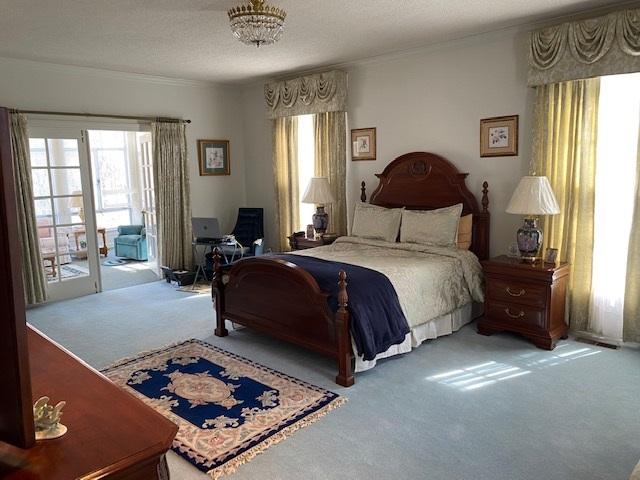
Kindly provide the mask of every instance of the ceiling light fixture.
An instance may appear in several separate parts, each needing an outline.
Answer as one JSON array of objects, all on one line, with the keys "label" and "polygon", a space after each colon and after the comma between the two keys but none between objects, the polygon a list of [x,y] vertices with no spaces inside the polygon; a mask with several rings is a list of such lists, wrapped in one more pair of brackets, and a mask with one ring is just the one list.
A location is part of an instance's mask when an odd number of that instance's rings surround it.
[{"label": "ceiling light fixture", "polygon": [[264,0],[250,0],[249,5],[244,5],[233,8],[228,11],[231,29],[234,35],[245,44],[258,46],[272,44],[279,40],[283,31],[286,13],[283,9],[265,4]]}]

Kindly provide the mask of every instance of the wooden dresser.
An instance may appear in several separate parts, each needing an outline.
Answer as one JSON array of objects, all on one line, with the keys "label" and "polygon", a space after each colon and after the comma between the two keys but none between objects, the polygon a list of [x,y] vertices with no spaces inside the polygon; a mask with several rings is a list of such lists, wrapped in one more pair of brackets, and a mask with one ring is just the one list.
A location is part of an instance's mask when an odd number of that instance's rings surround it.
[{"label": "wooden dresser", "polygon": [[61,400],[66,400],[61,422],[68,427],[68,433],[59,439],[38,441],[34,447],[26,450],[13,449],[14,463],[22,463],[21,468],[10,470],[0,464],[0,478],[7,480],[61,480],[86,479],[151,480],[169,478],[165,456],[177,432],[177,426],[130,394],[121,389],[89,366],[33,329],[29,329],[28,336],[31,370],[33,397],[49,396],[53,404]]},{"label": "wooden dresser", "polygon": [[564,320],[566,291],[570,272],[570,264],[564,263],[558,265],[542,263],[528,264],[506,256],[501,256],[482,262],[485,278],[485,314],[477,324],[478,334],[489,335],[502,331],[510,331],[519,333],[527,338],[540,348],[551,350],[555,347],[557,340],[566,338],[568,328]]}]

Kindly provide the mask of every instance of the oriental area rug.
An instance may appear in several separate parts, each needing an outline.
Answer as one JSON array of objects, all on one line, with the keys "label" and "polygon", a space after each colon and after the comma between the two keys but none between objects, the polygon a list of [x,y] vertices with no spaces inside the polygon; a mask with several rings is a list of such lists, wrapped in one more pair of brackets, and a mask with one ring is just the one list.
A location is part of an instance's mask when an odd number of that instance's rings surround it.
[{"label": "oriental area rug", "polygon": [[179,429],[172,448],[177,453],[214,479],[233,472],[241,465],[270,446],[281,441],[298,429],[317,420],[331,410],[343,404],[347,400],[334,393],[279,372],[201,341],[193,339],[121,361],[101,371],[111,380],[178,425]]}]

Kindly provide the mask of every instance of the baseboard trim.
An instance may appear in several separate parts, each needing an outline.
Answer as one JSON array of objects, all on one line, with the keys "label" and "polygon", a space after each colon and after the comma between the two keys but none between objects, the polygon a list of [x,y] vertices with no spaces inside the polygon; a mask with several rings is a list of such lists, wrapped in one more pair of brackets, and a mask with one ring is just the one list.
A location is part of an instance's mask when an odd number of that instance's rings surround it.
[{"label": "baseboard trim", "polygon": [[589,344],[606,348],[615,349],[620,349],[624,344],[623,340],[618,340],[611,338],[597,335],[590,332],[582,331],[573,332],[576,341]]}]

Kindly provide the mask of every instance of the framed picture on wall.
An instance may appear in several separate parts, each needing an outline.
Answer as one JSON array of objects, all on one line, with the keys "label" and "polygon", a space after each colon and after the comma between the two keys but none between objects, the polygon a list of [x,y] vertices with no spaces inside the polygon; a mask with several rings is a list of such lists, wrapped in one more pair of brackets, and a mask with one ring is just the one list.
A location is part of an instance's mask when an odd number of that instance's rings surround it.
[{"label": "framed picture on wall", "polygon": [[480,121],[480,157],[509,156],[518,156],[518,115],[507,116],[487,118]]},{"label": "framed picture on wall", "polygon": [[198,155],[200,176],[225,175],[230,175],[230,145],[228,140],[198,140]]},{"label": "framed picture on wall", "polygon": [[363,129],[351,129],[352,155],[352,161],[367,160],[376,160],[376,128],[367,128]]}]

